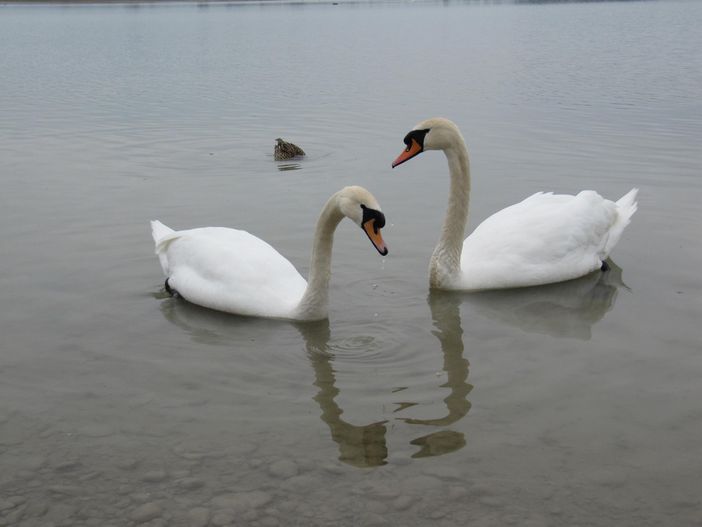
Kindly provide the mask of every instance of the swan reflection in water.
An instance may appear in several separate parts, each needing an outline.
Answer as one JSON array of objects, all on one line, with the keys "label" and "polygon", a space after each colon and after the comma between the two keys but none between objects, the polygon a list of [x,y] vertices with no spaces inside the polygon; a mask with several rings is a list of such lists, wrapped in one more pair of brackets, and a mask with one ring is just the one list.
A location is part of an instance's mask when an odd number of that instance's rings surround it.
[{"label": "swan reflection in water", "polygon": [[332,365],[333,356],[329,347],[330,335],[329,320],[324,320],[316,322],[295,324],[305,341],[307,354],[314,371],[315,379],[314,384],[319,390],[313,399],[320,405],[322,421],[328,425],[333,440],[339,447],[339,461],[358,467],[370,467],[386,464],[388,453],[386,438],[386,421],[373,422],[366,425],[353,425],[341,418],[343,411],[334,400],[340,391],[336,386],[336,379]]},{"label": "swan reflection in water", "polygon": [[[395,401],[394,419],[425,430],[438,429],[411,439],[410,444],[419,448],[411,457],[416,458],[444,455],[461,449],[466,443],[465,434],[449,429],[469,412],[471,405],[468,396],[473,387],[468,381],[470,364],[464,357],[463,332],[460,313],[462,305],[491,318],[527,331],[561,337],[589,339],[592,326],[612,309],[619,287],[626,287],[621,280],[621,269],[609,261],[610,271],[595,273],[573,281],[539,287],[469,294],[460,292],[432,290],[427,299],[434,326],[432,333],[439,341],[447,381],[438,387],[450,389],[444,400],[445,414],[437,417],[421,419],[397,415],[409,411],[418,404],[412,401]],[[387,426],[388,420],[376,421],[363,425],[354,425],[342,418],[344,411],[335,400],[340,392],[332,364],[334,356],[328,319],[312,323],[292,323],[304,340],[307,357],[314,373],[314,384],[318,390],[313,398],[319,406],[321,419],[329,428],[332,440],[339,446],[339,460],[355,467],[370,467],[386,464],[388,456]],[[181,299],[167,297],[160,305],[166,319],[189,333],[194,341],[206,344],[230,345],[232,332],[237,332],[238,324],[257,324],[265,331],[284,322],[270,320],[242,318],[212,311],[189,304]]]},{"label": "swan reflection in water", "polygon": [[518,328],[526,332],[584,340],[590,340],[592,332],[592,326],[603,318],[613,307],[620,287],[628,289],[622,280],[622,269],[608,259],[608,270],[595,272],[580,278],[564,282],[528,288],[487,291],[478,293],[464,294],[465,307],[486,317]]},{"label": "swan reflection in water", "polygon": [[[291,323],[299,332],[304,340],[307,356],[314,373],[314,385],[319,389],[313,398],[320,407],[322,420],[329,428],[332,440],[338,445],[340,461],[356,467],[372,467],[386,464],[388,455],[387,434],[387,420],[376,421],[363,425],[355,425],[342,418],[344,411],[335,400],[340,392],[336,385],[336,377],[332,364],[334,357],[328,320],[309,323]],[[440,386],[450,388],[450,394],[444,399],[446,415],[431,419],[394,417],[410,425],[434,427],[446,427],[456,422],[467,414],[470,408],[467,395],[473,387],[466,382],[468,377],[468,361],[463,358],[463,347],[459,308],[461,298],[454,293],[433,292],[428,296],[435,327],[434,335],[439,339],[443,356],[443,368],[447,375],[447,382]],[[259,324],[263,331],[280,322],[262,319],[246,319],[209,310],[187,303],[180,298],[163,298],[160,309],[167,320],[187,332],[195,342],[212,345],[226,345],[231,342],[231,332],[236,330],[238,323]],[[417,458],[441,455],[458,450],[465,445],[464,434],[450,430],[442,429],[418,437],[409,442],[419,448],[412,457]],[[417,405],[411,403],[398,403],[397,413]]]},{"label": "swan reflection in water", "polygon": [[[469,361],[463,357],[464,349],[460,312],[461,295],[455,292],[436,290],[431,290],[427,299],[430,309],[434,327],[433,334],[439,341],[443,359],[443,369],[448,379],[440,388],[449,388],[450,392],[443,400],[447,413],[440,417],[427,419],[409,418],[397,418],[408,424],[435,427],[448,427],[461,419],[469,412],[471,405],[467,397],[473,386],[467,382],[469,374]],[[464,433],[443,429],[414,439],[410,443],[421,448],[412,457],[417,458],[442,455],[458,450],[466,444]],[[409,408],[415,404],[403,403],[401,409]]]},{"label": "swan reflection in water", "polygon": [[[439,340],[447,381],[439,387],[449,389],[449,393],[443,400],[446,411],[445,415],[427,419],[395,417],[407,424],[441,428],[436,431],[413,439],[410,444],[420,447],[411,457],[416,458],[444,455],[461,449],[466,443],[464,434],[448,428],[465,417],[472,405],[467,398],[473,387],[468,381],[470,363],[464,356],[463,330],[461,323],[461,306],[466,300],[472,308],[486,315],[528,331],[560,337],[591,338],[591,327],[613,308],[619,287],[626,287],[622,280],[622,270],[610,259],[608,271],[593,273],[584,277],[566,282],[537,287],[470,294],[463,292],[431,290],[427,299],[434,327],[433,335]],[[386,463],[387,449],[385,438],[387,420],[363,426],[353,426],[341,419],[342,409],[333,401],[340,391],[335,386],[335,378],[331,363],[333,356],[329,350],[329,321],[323,321],[317,326],[297,325],[306,343],[309,357],[315,371],[315,384],[320,389],[315,398],[322,410],[322,419],[330,428],[333,440],[339,445],[341,461],[357,466],[373,466]],[[416,406],[416,402],[396,402],[398,413]]]},{"label": "swan reflection in water", "polygon": [[[331,363],[333,356],[329,344],[330,337],[329,324],[326,320],[313,324],[295,324],[305,341],[309,358],[315,373],[315,384],[320,390],[314,398],[322,410],[321,418],[329,426],[332,438],[339,446],[341,461],[355,466],[366,467],[385,464],[388,453],[386,438],[387,420],[360,426],[352,425],[341,418],[343,411],[334,400],[340,391],[335,385],[335,376]],[[473,387],[468,383],[469,363],[463,356],[462,330],[460,320],[460,297],[456,294],[433,290],[428,298],[435,329],[433,333],[439,340],[443,357],[443,369],[447,375],[447,381],[440,388],[450,388],[450,393],[444,400],[446,411],[445,416],[429,419],[395,417],[408,424],[435,427],[446,427],[458,421],[467,414],[471,406],[466,397]],[[442,455],[458,450],[466,444],[464,435],[460,432],[442,429],[413,439],[410,443],[420,448],[412,457],[417,458]],[[396,413],[415,406],[415,402],[397,402]]]},{"label": "swan reflection in water", "polygon": [[305,323],[287,322],[272,319],[246,318],[210,310],[187,302],[182,299],[159,293],[154,296],[159,299],[163,299],[160,305],[161,311],[167,320],[186,332],[194,342],[208,345],[228,346],[235,340],[241,324],[246,324],[248,330],[255,324],[263,333],[286,324],[294,326],[302,336],[305,343],[306,354],[314,373],[314,385],[320,390],[313,398],[319,405],[321,412],[321,419],[330,429],[332,438],[339,448],[339,459],[345,463],[358,467],[371,467],[385,464],[388,454],[386,439],[386,421],[374,422],[364,425],[353,425],[342,418],[343,411],[334,400],[339,393],[333,368],[331,363],[334,357],[329,347],[330,335],[329,320]]}]

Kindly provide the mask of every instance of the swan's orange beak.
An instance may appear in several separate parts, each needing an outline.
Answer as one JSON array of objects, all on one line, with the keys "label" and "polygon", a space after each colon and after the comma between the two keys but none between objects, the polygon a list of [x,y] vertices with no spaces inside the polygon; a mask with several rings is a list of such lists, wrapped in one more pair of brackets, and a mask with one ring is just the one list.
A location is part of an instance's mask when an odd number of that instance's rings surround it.
[{"label": "swan's orange beak", "polygon": [[409,146],[398,156],[392,164],[392,168],[395,168],[397,166],[414,157],[423,151],[423,147],[414,139],[412,139]]},{"label": "swan's orange beak", "polygon": [[380,254],[384,256],[388,254],[388,250],[382,237],[381,233],[381,229],[375,226],[376,218],[372,218],[362,224],[363,229],[374,246]]}]

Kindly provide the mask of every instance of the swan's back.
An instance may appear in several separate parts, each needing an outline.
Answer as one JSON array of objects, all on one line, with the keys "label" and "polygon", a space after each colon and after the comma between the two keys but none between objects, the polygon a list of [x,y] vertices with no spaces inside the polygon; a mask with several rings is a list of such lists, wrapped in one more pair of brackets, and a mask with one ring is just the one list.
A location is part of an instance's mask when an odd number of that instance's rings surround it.
[{"label": "swan's back", "polygon": [[575,196],[538,193],[487,218],[464,242],[461,258],[462,271],[455,286],[464,289],[486,289],[531,286],[567,280],[585,275],[599,268],[620,236],[636,208],[634,189],[617,203],[605,199],[593,191],[583,191]]},{"label": "swan's back", "polygon": [[156,242],[156,250],[170,286],[188,301],[217,310],[246,315],[285,318],[291,317],[304,293],[307,283],[292,264],[269,244],[245,231],[220,227],[207,227],[195,229],[168,232],[162,229],[157,230],[162,235]]}]

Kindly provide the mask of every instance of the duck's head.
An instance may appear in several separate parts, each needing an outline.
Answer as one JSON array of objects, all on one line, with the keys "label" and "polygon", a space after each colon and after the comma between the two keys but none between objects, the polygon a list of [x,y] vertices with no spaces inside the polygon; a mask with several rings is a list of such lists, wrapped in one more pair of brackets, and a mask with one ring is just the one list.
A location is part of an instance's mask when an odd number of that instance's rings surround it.
[{"label": "duck's head", "polygon": [[438,117],[425,120],[419,123],[405,136],[404,141],[406,148],[395,160],[392,164],[393,168],[418,155],[426,150],[447,150],[453,147],[457,141],[464,142],[457,125],[448,119]]},{"label": "duck's head", "polygon": [[350,186],[344,188],[337,193],[337,200],[340,212],[362,228],[378,252],[383,256],[388,254],[388,250],[381,234],[381,230],[385,225],[385,216],[381,211],[380,206],[375,198],[369,191],[362,187],[358,186]]}]

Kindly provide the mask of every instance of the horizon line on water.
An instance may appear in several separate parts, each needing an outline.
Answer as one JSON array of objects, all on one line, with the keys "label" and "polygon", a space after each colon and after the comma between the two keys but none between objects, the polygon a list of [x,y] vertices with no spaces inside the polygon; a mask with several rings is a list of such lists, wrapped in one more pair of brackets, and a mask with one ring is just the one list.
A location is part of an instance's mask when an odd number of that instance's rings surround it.
[{"label": "horizon line on water", "polygon": [[145,5],[181,5],[188,4],[201,6],[211,4],[226,5],[249,4],[303,5],[378,4],[462,4],[489,5],[569,4],[584,3],[618,3],[655,2],[663,0],[0,0],[0,6],[9,5],[126,5],[134,6]]}]

